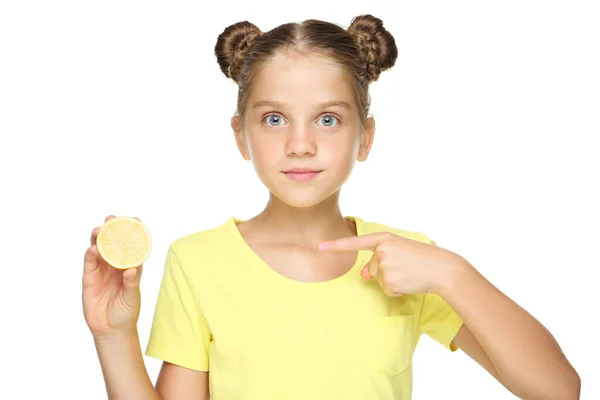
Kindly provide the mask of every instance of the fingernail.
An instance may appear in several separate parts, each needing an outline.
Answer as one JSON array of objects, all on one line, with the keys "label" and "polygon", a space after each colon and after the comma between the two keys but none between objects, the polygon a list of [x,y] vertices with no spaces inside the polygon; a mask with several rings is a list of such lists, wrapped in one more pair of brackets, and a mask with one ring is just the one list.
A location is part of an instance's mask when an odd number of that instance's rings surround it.
[{"label": "fingernail", "polygon": [[327,244],[325,243],[320,243],[318,247],[319,250],[326,250],[327,248]]}]

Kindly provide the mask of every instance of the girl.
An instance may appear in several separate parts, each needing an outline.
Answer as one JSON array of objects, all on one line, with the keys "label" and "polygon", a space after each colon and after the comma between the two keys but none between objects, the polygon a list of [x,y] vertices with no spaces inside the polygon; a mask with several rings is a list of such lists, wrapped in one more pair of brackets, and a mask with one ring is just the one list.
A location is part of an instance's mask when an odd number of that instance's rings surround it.
[{"label": "girl", "polygon": [[354,19],[348,29],[317,20],[285,24],[265,33],[247,21],[228,26],[216,41],[215,54],[222,72],[239,85],[237,112],[232,121],[237,146],[243,158],[251,161],[271,196],[263,211],[246,222],[232,217],[220,225],[179,238],[170,245],[146,354],[164,361],[154,388],[145,369],[136,326],[139,313],[141,267],[120,273],[100,259],[94,242],[99,228],[95,228],[85,258],[83,297],[85,318],[94,338],[110,399],[219,399],[411,399],[412,386],[412,356],[421,334],[427,334],[451,351],[462,349],[515,395],[525,399],[578,399],[581,380],[549,332],[541,324],[492,285],[463,256],[439,247],[423,233],[406,231],[341,213],[339,203],[340,188],[348,178],[355,161],[366,161],[374,139],[375,123],[369,112],[368,85],[395,64],[398,53],[394,39],[378,18],[365,14]]}]

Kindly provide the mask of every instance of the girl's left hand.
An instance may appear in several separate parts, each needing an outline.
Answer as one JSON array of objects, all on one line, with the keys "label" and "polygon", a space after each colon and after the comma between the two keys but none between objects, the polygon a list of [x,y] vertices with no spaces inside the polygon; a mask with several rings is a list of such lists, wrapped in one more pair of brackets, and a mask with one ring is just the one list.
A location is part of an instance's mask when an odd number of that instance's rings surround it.
[{"label": "girl's left hand", "polygon": [[349,237],[323,242],[319,245],[319,251],[351,251],[368,250],[374,252],[371,260],[361,271],[361,276],[366,279],[375,278],[388,296],[400,296],[404,294],[431,293],[439,293],[441,287],[450,281],[454,267],[462,258],[457,254],[442,248],[426,243],[408,239],[390,232],[379,232],[365,235]]}]

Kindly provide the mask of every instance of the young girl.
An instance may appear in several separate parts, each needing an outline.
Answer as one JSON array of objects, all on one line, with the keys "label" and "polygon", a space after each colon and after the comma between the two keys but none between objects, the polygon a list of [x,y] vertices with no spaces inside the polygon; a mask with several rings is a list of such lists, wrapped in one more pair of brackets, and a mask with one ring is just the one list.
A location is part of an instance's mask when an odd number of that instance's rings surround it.
[{"label": "young girl", "polygon": [[249,22],[234,23],[218,37],[215,52],[221,71],[239,85],[237,112],[232,121],[237,146],[243,158],[251,161],[271,196],[263,211],[245,222],[232,216],[221,225],[176,239],[169,248],[146,354],[164,361],[155,388],[145,369],[136,326],[140,308],[141,267],[121,272],[108,266],[99,256],[94,242],[99,228],[93,229],[90,248],[86,251],[83,284],[84,314],[96,344],[109,398],[130,400],[245,399],[411,399],[412,386],[412,356],[421,334],[427,334],[451,351],[462,349],[509,390],[523,399],[579,399],[580,379],[549,332],[541,324],[492,285],[462,256],[440,247],[421,232],[412,232],[342,214],[338,203],[341,188],[356,162],[366,160],[373,142],[376,124],[369,114],[369,84],[394,65],[398,53],[394,39],[378,18],[365,14],[354,19],[348,29],[317,20],[285,24],[265,33]]}]

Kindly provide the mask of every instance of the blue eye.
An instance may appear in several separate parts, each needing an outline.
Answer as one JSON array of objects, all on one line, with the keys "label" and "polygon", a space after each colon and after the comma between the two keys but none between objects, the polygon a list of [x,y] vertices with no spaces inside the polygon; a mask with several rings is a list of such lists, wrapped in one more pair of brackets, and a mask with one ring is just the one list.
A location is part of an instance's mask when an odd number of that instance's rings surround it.
[{"label": "blue eye", "polygon": [[337,125],[338,122],[339,124],[339,120],[334,116],[330,114],[328,114],[321,117],[320,120],[323,121],[323,125],[328,127]]},{"label": "blue eye", "polygon": [[265,120],[269,126],[278,126],[282,124],[283,119],[280,115],[276,114],[272,114],[265,117]]}]

